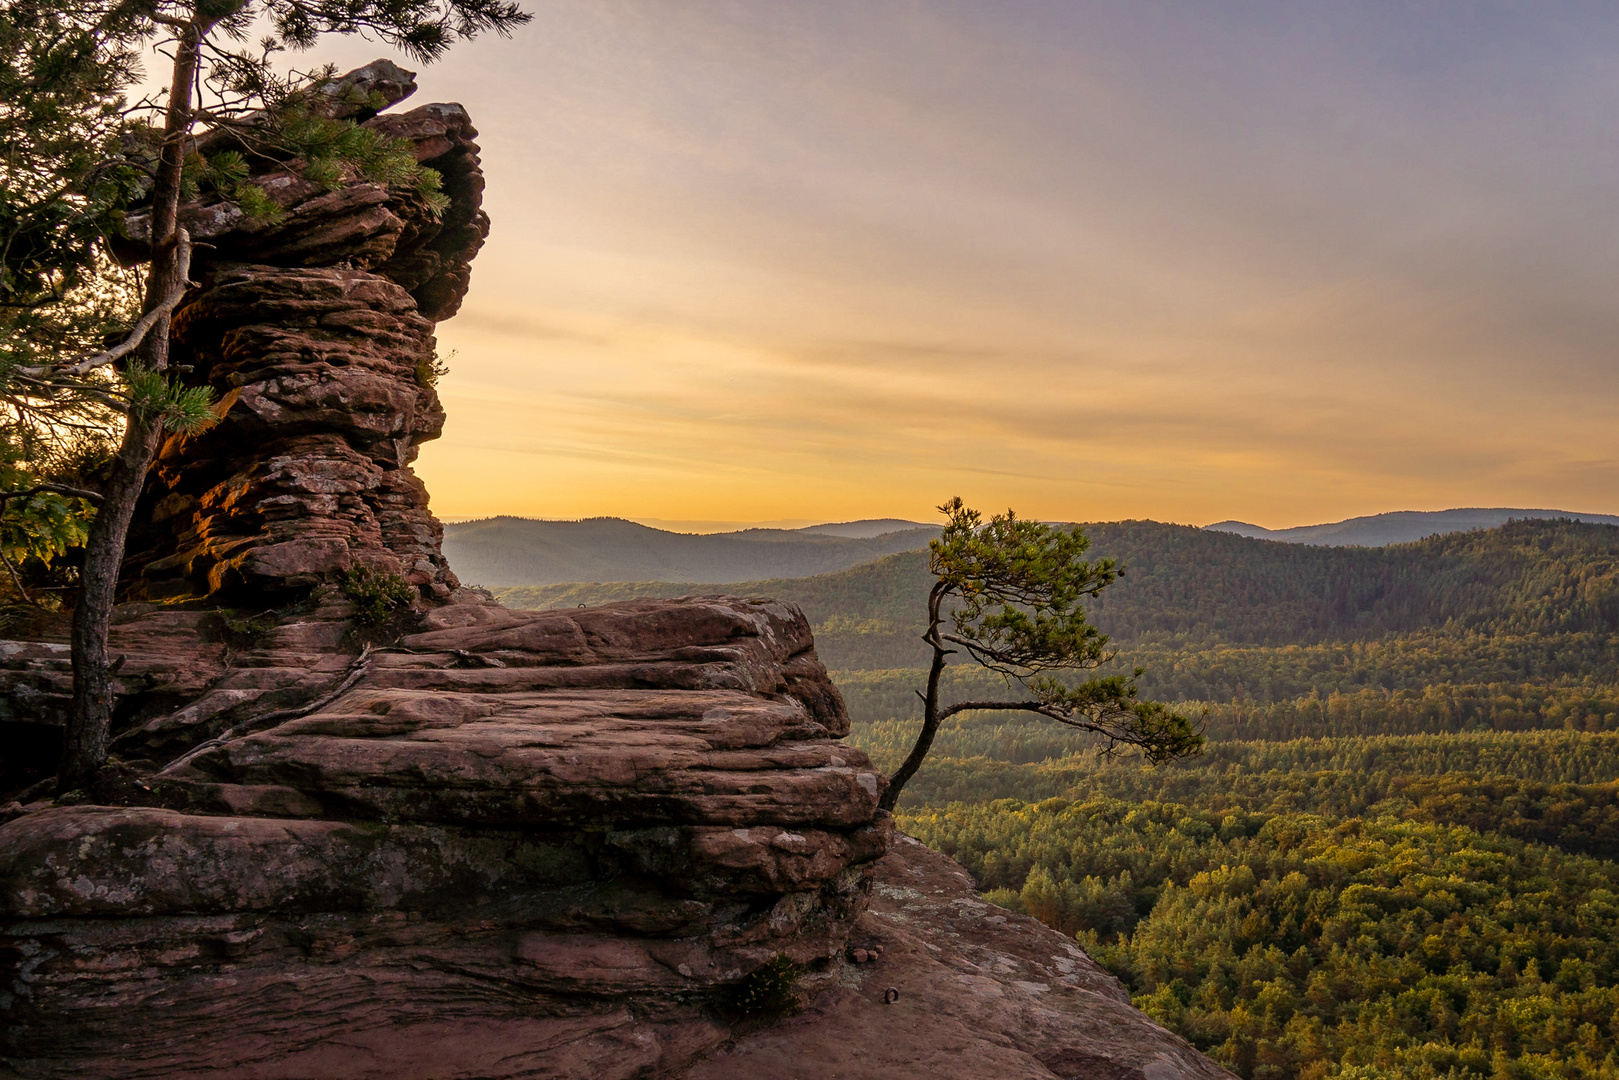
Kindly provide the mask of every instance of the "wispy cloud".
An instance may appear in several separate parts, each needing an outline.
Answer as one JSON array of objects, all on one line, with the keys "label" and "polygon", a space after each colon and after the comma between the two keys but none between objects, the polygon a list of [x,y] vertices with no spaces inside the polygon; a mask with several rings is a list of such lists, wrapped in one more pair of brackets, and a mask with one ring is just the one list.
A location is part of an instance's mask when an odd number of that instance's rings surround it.
[{"label": "wispy cloud", "polygon": [[1619,23],[1602,3],[1440,5],[1242,4],[828,2],[814,5],[556,1],[514,42],[478,42],[421,75],[424,97],[464,100],[482,129],[493,230],[464,313],[440,332],[459,355],[443,388],[452,413],[445,439],[424,451],[423,472],[447,513],[625,513],[684,520],[921,515],[954,490],[1050,517],[1148,516],[1195,521],[1238,516],[1278,526],[1401,507],[1565,504],[1598,511],[1619,507],[1619,318],[1610,283],[1619,277],[1619,143],[1611,138]]}]

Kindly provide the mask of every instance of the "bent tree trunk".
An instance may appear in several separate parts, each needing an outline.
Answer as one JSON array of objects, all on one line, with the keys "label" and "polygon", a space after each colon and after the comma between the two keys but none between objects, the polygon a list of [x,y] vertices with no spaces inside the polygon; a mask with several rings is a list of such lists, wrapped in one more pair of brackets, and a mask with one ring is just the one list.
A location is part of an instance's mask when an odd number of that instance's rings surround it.
[{"label": "bent tree trunk", "polygon": [[936,647],[930,671],[924,709],[923,725],[916,742],[905,761],[889,780],[888,785],[879,802],[879,808],[893,813],[902,789],[920,768],[935,738],[940,722],[938,711],[938,684],[945,662],[945,653]]},{"label": "bent tree trunk", "polygon": [[879,808],[892,813],[904,787],[920,768],[931,747],[941,721],[939,706],[939,684],[948,653],[939,636],[939,627],[942,617],[941,609],[947,590],[942,582],[936,582],[929,595],[929,629],[922,637],[934,650],[924,698],[923,726],[911,751],[898,770],[889,778],[888,785],[879,802]]},{"label": "bent tree trunk", "polygon": [[[134,406],[127,413],[124,437],[86,541],[80,593],[73,617],[71,656],[74,682],[57,788],[60,793],[78,789],[93,793],[97,775],[105,764],[113,706],[112,673],[107,641],[110,619],[133,512],[160,444],[164,421],[160,412]],[[182,173],[193,116],[192,97],[202,39],[210,25],[200,18],[181,29],[176,43],[163,138],[152,191],[151,229],[152,251],[145,306],[149,313],[186,286],[187,266],[178,218]],[[169,319],[159,318],[140,343],[139,360],[149,370],[164,371],[169,363]]]}]

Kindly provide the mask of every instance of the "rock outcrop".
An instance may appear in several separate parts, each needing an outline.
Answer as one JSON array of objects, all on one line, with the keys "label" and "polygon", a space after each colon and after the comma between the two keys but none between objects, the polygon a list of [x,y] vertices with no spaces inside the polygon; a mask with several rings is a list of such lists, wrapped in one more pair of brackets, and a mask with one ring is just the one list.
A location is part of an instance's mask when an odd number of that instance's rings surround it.
[{"label": "rock outcrop", "polygon": [[[254,180],[281,212],[275,222],[247,218],[234,204],[215,198],[188,205],[182,217],[198,244],[191,275],[200,284],[172,319],[173,363],[190,384],[212,386],[222,409],[222,421],[199,436],[171,439],[162,451],[131,544],[124,577],[126,599],[166,601],[188,596],[290,594],[330,580],[358,565],[403,576],[427,597],[446,598],[458,584],[440,552],[442,529],[428,510],[428,493],[410,468],[421,443],[439,436],[445,419],[434,386],[438,372],[433,325],[455,314],[468,288],[471,262],[488,234],[475,128],[459,104],[429,104],[401,114],[376,114],[362,125],[406,145],[417,161],[440,174],[448,207],[437,211],[420,190],[357,181],[331,192],[284,164],[258,157]],[[415,90],[413,75],[380,60],[333,85],[330,112],[353,112],[346,100],[397,101]],[[146,223],[139,213],[132,216],[130,257],[138,257]]]},{"label": "rock outcrop", "polygon": [[[174,652],[188,629],[159,609],[122,622],[117,636],[140,687],[184,685],[194,700],[130,726],[118,742],[135,774],[127,804],[43,806],[0,827],[0,1049],[20,1076],[643,1076],[667,1073],[730,1036],[727,989],[774,957],[822,967],[841,954],[891,830],[876,808],[882,780],[861,752],[839,744],[848,716],[816,657],[803,615],[783,604],[722,598],[637,603],[562,613],[516,613],[465,595],[428,612],[395,646],[344,651],[346,604],[317,608],[270,631],[257,646],[196,671]],[[320,687],[328,691],[302,707],[266,708]]]},{"label": "rock outcrop", "polygon": [[1231,1075],[1132,1008],[1123,987],[1070,940],[1037,921],[984,903],[961,866],[908,837],[900,837],[891,852],[877,864],[871,908],[858,920],[850,942],[858,947],[884,950],[875,963],[840,965],[807,1009],[765,1030],[749,1033],[681,1074],[682,1080],[813,1080],[892,1080],[897,1077],[960,1080],[1229,1080]]}]

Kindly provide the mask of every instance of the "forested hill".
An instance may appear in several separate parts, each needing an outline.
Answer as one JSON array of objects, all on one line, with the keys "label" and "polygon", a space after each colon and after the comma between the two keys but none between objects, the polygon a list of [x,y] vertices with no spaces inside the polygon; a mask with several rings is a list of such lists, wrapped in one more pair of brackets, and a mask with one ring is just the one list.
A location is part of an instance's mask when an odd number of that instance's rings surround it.
[{"label": "forested hill", "polygon": [[[1119,643],[1167,637],[1257,645],[1303,645],[1331,641],[1362,641],[1421,630],[1491,633],[1611,632],[1619,628],[1619,526],[1538,520],[1514,522],[1492,530],[1451,534],[1384,548],[1331,548],[1249,539],[1238,535],[1144,521],[1086,525],[1094,556],[1117,558],[1126,575],[1091,605],[1095,621]],[[855,667],[905,666],[915,662],[915,635],[930,580],[924,552],[913,550],[845,570],[811,577],[722,584],[648,582],[502,590],[504,601],[522,607],[570,606],[630,596],[662,596],[721,591],[774,596],[803,605],[826,645],[855,633],[871,640],[893,634],[906,654],[889,662],[850,664]]]},{"label": "forested hill", "polygon": [[1278,529],[1270,529],[1230,519],[1204,527],[1209,530],[1230,532],[1253,538],[1278,540],[1292,543],[1339,546],[1375,546],[1416,541],[1433,535],[1497,527],[1513,520],[1530,519],[1565,519],[1619,526],[1619,516],[1542,509],[1468,508],[1439,511],[1398,511],[1353,518],[1338,522]]},{"label": "forested hill", "polygon": [[923,548],[938,529],[892,519],[817,526],[794,530],[757,528],[718,534],[686,534],[657,529],[619,518],[599,518],[576,521],[545,521],[511,517],[498,517],[446,525],[443,550],[460,579],[492,588],[565,582],[702,581],[728,583],[775,577],[797,577],[847,568],[890,553]]},{"label": "forested hill", "polygon": [[1120,641],[1171,634],[1256,644],[1300,644],[1331,640],[1361,640],[1427,628],[1518,633],[1609,631],[1619,628],[1619,526],[1553,521],[1519,521],[1486,531],[1449,534],[1382,548],[1329,548],[1274,542],[1148,522],[1109,523],[1089,527],[1094,552],[1120,559],[1127,577],[1098,599],[1093,609],[1097,621]]}]

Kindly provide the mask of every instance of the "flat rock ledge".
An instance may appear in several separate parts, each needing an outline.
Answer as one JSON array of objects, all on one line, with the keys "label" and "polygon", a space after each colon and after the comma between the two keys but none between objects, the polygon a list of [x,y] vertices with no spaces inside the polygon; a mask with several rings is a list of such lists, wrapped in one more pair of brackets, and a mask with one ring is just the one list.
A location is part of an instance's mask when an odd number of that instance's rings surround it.
[{"label": "flat rock ledge", "polygon": [[[0,1060],[23,1077],[618,1077],[666,1075],[731,1037],[730,987],[776,956],[821,969],[841,955],[893,830],[876,806],[883,780],[860,751],[840,744],[848,714],[815,654],[807,621],[789,604],[716,597],[550,613],[513,612],[473,597],[431,610],[394,646],[363,651],[349,642],[342,604],[283,622],[245,652],[206,641],[206,614],[139,608],[117,625],[126,725],[116,744],[125,761],[140,762],[127,805],[35,805],[0,829]],[[53,698],[61,650],[38,641],[4,646],[13,716]]]},{"label": "flat rock ledge", "polygon": [[[860,751],[841,743],[849,721],[797,608],[771,601],[716,596],[542,613],[509,611],[463,590],[387,648],[361,650],[340,600],[288,617],[249,644],[211,631],[221,612],[132,605],[119,614],[113,647],[122,654],[119,754],[134,774],[124,805],[32,803],[0,829],[0,1076],[266,1080],[600,1080],[977,1077],[1083,1080],[1212,1080],[1229,1076],[1131,1007],[1120,985],[1061,933],[984,903],[958,865],[894,831],[877,806],[883,780]],[[65,688],[65,653],[49,641],[0,642],[0,709],[49,725]],[[739,1016],[729,1003],[739,981],[780,955],[801,966],[802,1010],[772,1024]]]}]

